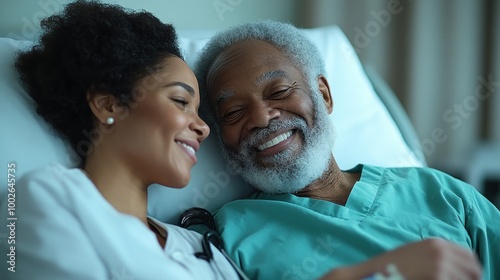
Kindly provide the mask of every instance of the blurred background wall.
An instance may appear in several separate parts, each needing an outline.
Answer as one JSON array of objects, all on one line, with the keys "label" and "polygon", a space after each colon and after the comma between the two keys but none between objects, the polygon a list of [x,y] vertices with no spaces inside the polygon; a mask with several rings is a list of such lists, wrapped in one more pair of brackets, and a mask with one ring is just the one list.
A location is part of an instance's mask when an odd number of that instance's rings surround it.
[{"label": "blurred background wall", "polygon": [[[291,22],[300,27],[308,28],[336,24],[341,27],[355,48],[363,63],[372,65],[395,91],[415,126],[429,165],[451,173],[459,177],[466,175],[471,166],[483,160],[485,165],[491,166],[484,157],[490,157],[494,164],[500,164],[500,51],[500,1],[490,0],[399,0],[188,0],[107,0],[108,3],[117,3],[133,9],[144,9],[153,13],[165,22],[173,22],[181,31],[214,30],[258,19],[268,18]],[[60,10],[68,0],[0,0],[0,35],[20,39],[30,39],[36,35],[39,19]],[[499,178],[499,171],[491,176]],[[483,158],[477,158],[483,150]]]}]

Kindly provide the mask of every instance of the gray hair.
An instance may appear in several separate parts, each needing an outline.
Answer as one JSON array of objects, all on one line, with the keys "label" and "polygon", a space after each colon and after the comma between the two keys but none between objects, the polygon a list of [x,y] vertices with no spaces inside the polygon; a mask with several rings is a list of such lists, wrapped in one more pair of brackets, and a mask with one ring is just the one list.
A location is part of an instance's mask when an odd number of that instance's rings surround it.
[{"label": "gray hair", "polygon": [[[287,57],[294,63],[303,74],[310,87],[317,82],[317,78],[325,73],[325,66],[318,49],[315,44],[308,39],[299,29],[290,24],[278,22],[270,20],[264,20],[245,24],[220,32],[213,37],[203,49],[196,64],[195,71],[199,83],[201,99],[200,113],[207,123],[218,130],[219,128],[217,123],[208,98],[206,80],[208,72],[215,59],[227,48],[233,44],[242,41],[254,39],[265,41],[274,45],[284,52]],[[312,98],[317,106],[319,97],[313,94]]]}]

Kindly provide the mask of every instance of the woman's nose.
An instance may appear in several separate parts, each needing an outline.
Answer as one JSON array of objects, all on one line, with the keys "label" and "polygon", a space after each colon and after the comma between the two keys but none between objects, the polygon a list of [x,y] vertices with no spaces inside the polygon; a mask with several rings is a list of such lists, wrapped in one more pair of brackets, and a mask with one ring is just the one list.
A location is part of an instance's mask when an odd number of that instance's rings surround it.
[{"label": "woman's nose", "polygon": [[196,115],[195,120],[192,124],[192,130],[194,130],[198,136],[198,141],[201,142],[206,139],[209,135],[210,133],[210,129],[206,122],[199,117],[199,115]]}]

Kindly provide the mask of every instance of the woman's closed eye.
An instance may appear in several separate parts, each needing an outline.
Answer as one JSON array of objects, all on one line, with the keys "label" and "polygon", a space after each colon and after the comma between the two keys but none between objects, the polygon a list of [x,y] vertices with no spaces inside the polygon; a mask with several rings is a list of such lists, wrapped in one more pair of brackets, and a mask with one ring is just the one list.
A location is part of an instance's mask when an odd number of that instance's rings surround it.
[{"label": "woman's closed eye", "polygon": [[187,106],[189,103],[188,101],[183,98],[179,97],[175,97],[177,98],[171,98],[174,102],[183,108]]}]

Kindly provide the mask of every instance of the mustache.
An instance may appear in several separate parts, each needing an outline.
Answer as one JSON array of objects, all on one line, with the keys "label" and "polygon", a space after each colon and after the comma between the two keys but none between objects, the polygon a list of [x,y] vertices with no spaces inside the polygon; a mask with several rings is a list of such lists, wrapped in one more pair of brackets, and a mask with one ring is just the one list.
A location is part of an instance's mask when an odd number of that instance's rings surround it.
[{"label": "mustache", "polygon": [[249,134],[247,138],[242,141],[239,146],[239,151],[242,151],[252,149],[261,143],[261,142],[272,134],[280,130],[287,129],[295,129],[304,132],[307,128],[307,124],[305,120],[301,118],[294,116],[294,117],[282,120],[273,119],[269,123],[267,127],[259,128],[254,130]]}]

